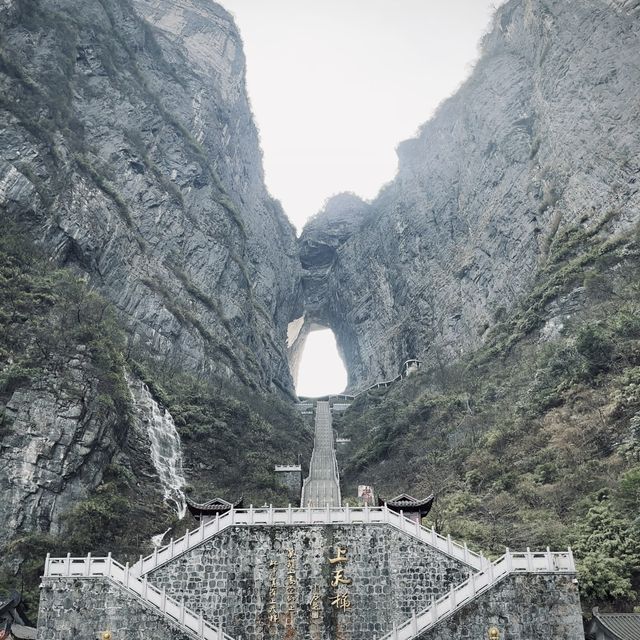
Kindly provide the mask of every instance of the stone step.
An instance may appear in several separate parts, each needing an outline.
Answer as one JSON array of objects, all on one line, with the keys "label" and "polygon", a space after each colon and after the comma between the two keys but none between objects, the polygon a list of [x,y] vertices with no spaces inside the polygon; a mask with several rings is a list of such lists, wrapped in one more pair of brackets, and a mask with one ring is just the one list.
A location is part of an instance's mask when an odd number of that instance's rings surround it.
[{"label": "stone step", "polygon": [[334,439],[329,401],[318,401],[316,405],[314,447],[309,468],[309,475],[304,481],[302,489],[301,502],[302,507],[324,506],[337,507],[341,506],[341,498],[338,468],[334,445]]},{"label": "stone step", "polygon": [[220,629],[212,626],[199,615],[185,607],[184,603],[166,595],[164,589],[160,590],[148,582],[146,577],[140,577],[133,574],[128,564],[123,565],[113,560],[110,554],[106,557],[93,557],[89,554],[85,557],[77,557],[51,558],[48,554],[45,565],[44,578],[58,578],[107,579],[128,592],[131,596],[140,598],[149,606],[162,614],[171,624],[176,626],[185,634],[195,639],[216,640],[235,640]]},{"label": "stone step", "polygon": [[465,581],[456,587],[452,587],[450,593],[433,602],[429,607],[418,613],[414,613],[411,618],[399,626],[394,625],[392,631],[383,636],[378,640],[414,640],[420,635],[428,631],[463,607],[467,605],[509,575],[516,573],[563,573],[574,574],[576,570],[571,548],[565,552],[552,552],[548,549],[543,552],[532,552],[528,549],[522,553],[512,553],[508,549],[504,556],[489,564],[482,570],[472,575]]}]

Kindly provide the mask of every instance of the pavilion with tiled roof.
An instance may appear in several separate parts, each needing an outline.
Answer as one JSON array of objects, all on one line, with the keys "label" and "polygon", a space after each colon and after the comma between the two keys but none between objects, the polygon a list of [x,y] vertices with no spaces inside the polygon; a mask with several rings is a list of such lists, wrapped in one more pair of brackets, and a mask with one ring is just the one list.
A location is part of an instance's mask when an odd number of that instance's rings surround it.
[{"label": "pavilion with tiled roof", "polygon": [[379,497],[378,502],[379,506],[385,506],[389,509],[398,513],[402,512],[404,516],[413,520],[419,521],[429,513],[432,507],[435,498],[433,494],[421,500],[415,498],[405,493],[403,493],[389,500],[385,500]]},{"label": "pavilion with tiled roof", "polygon": [[590,640],[640,640],[640,613],[600,613],[597,607],[593,611],[593,617],[587,627],[587,638]]},{"label": "pavilion with tiled roof", "polygon": [[198,522],[202,519],[206,520],[217,517],[215,515],[222,515],[232,509],[237,509],[242,508],[243,502],[243,497],[233,503],[217,497],[204,503],[197,503],[192,501],[187,497],[186,501],[188,509]]}]

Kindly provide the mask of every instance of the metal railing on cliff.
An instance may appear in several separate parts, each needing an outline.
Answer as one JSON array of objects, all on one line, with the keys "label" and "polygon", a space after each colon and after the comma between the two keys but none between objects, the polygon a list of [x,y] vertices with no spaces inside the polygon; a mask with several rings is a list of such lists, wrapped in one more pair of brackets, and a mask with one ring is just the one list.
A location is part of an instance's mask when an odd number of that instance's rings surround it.
[{"label": "metal railing on cliff", "polygon": [[405,361],[402,366],[402,372],[392,379],[377,382],[364,389],[353,394],[332,394],[320,397],[298,396],[298,405],[304,405],[318,401],[329,401],[344,400],[353,401],[358,397],[373,390],[381,388],[386,388],[408,376],[411,370],[406,366],[412,363],[417,363],[416,371],[420,366],[422,361],[415,359]]}]

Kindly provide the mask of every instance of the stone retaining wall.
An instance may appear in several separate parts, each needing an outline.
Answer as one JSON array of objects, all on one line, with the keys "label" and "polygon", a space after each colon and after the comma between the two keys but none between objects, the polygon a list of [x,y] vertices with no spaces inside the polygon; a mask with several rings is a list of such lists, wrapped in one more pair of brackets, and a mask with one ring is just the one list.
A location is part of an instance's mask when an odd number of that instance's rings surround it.
[{"label": "stone retaining wall", "polygon": [[183,632],[167,618],[142,600],[106,578],[44,578],[41,593],[37,636],[37,640],[94,640],[100,638],[101,632],[108,631],[112,632],[112,640],[193,640],[193,636]]},{"label": "stone retaining wall", "polygon": [[474,640],[488,638],[488,629],[493,626],[500,630],[500,640],[584,640],[584,635],[578,589],[573,575],[545,574],[512,574],[501,581],[483,595],[479,597],[447,619],[441,621],[431,630],[419,636],[419,640]]},{"label": "stone retaining wall", "polygon": [[[417,613],[466,579],[470,567],[388,525],[233,526],[148,574],[149,583],[161,588],[237,640],[376,640],[407,621],[414,609]],[[515,573],[507,576],[420,636],[418,640],[474,640],[487,637],[490,626],[498,627],[501,640],[583,640],[580,604],[574,573]],[[195,640],[195,636],[120,585],[102,576],[94,577],[44,577],[38,626],[38,640],[96,640],[103,631],[110,631],[114,640]]]},{"label": "stone retaining wall", "polygon": [[[419,611],[450,588],[466,579],[470,570],[466,565],[387,525],[367,525],[232,527],[149,574],[149,581],[175,598],[184,598],[187,607],[202,614],[213,626],[221,626],[227,634],[245,640],[307,639],[322,640],[341,638],[352,640],[372,640],[389,631],[394,621],[399,624],[409,617],[412,609]],[[340,591],[331,585],[339,569],[341,578],[352,583],[339,585]],[[338,548],[346,549],[346,560],[330,564],[329,559],[339,557]],[[348,593],[348,598],[332,604],[337,593]]]}]

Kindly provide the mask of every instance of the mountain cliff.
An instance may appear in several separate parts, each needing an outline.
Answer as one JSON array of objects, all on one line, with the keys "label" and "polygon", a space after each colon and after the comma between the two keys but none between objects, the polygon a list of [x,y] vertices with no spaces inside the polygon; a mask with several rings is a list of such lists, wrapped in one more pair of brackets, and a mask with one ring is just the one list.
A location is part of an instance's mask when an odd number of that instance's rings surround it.
[{"label": "mountain cliff", "polygon": [[82,3],[72,0],[9,2],[2,7],[0,135],[0,195],[4,214],[18,220],[60,265],[73,266],[116,307],[128,330],[130,349],[167,367],[223,377],[264,391],[280,389],[289,394],[293,388],[283,348],[284,332],[298,302],[298,263],[294,230],[264,187],[260,148],[245,89],[245,68],[240,37],[230,16],[218,5],[202,1],[181,2],[97,0]]},{"label": "mountain cliff", "polygon": [[184,475],[176,481],[198,501],[216,494],[257,502],[287,500],[272,471],[275,463],[293,462],[310,447],[310,438],[292,407],[280,401],[294,394],[285,348],[287,323],[301,312],[298,255],[294,230],[264,186],[261,151],[245,88],[245,63],[239,34],[227,11],[208,1],[82,0],[5,0],[0,5],[0,320],[2,327],[0,342],[0,588],[23,583],[34,599],[43,556],[49,551],[83,553],[93,550],[136,556],[156,534],[178,524],[172,500],[167,500],[167,479],[154,460],[151,427],[164,419],[181,437]]},{"label": "mountain cliff", "polygon": [[554,237],[575,225],[587,228],[604,220],[598,235],[603,238],[623,233],[638,221],[640,200],[638,189],[640,134],[638,51],[640,42],[637,2],[510,0],[497,13],[492,31],[483,39],[482,54],[472,74],[456,94],[444,102],[416,138],[399,144],[399,174],[353,222],[353,201],[344,202],[344,215],[339,215],[340,202],[335,202],[306,226],[300,239],[308,322],[332,327],[345,359],[352,391],[397,375],[403,362],[410,358],[446,362],[483,345],[489,329],[534,286],[536,275],[546,265]]},{"label": "mountain cliff", "polygon": [[[158,468],[154,466],[148,427],[155,418],[170,423],[172,443],[180,436],[183,458],[174,488],[204,499],[216,494],[260,504],[287,498],[272,476],[273,464],[292,462],[309,451],[311,435],[286,399],[293,394],[292,379],[306,335],[317,326],[332,327],[347,365],[350,390],[396,376],[403,360],[423,359],[424,371],[387,392],[362,396],[337,425],[353,442],[342,455],[347,483],[366,481],[388,491],[434,489],[440,499],[435,525],[494,549],[514,541],[576,543],[597,567],[597,517],[613,518],[615,536],[634,527],[620,512],[637,510],[638,396],[638,233],[640,1],[634,0],[511,0],[499,9],[473,74],[413,139],[399,145],[399,175],[369,204],[349,193],[335,197],[305,228],[297,245],[292,227],[264,186],[259,140],[246,96],[241,40],[229,15],[215,3],[195,0],[0,0],[0,323],[0,520],[0,583],[24,583],[35,592],[45,552],[137,554],[157,531],[178,525]],[[605,568],[626,582],[594,587],[593,598],[636,597],[637,554],[624,552]],[[583,504],[596,498],[618,502],[593,515]],[[589,530],[574,531],[577,518],[587,519]]]}]

